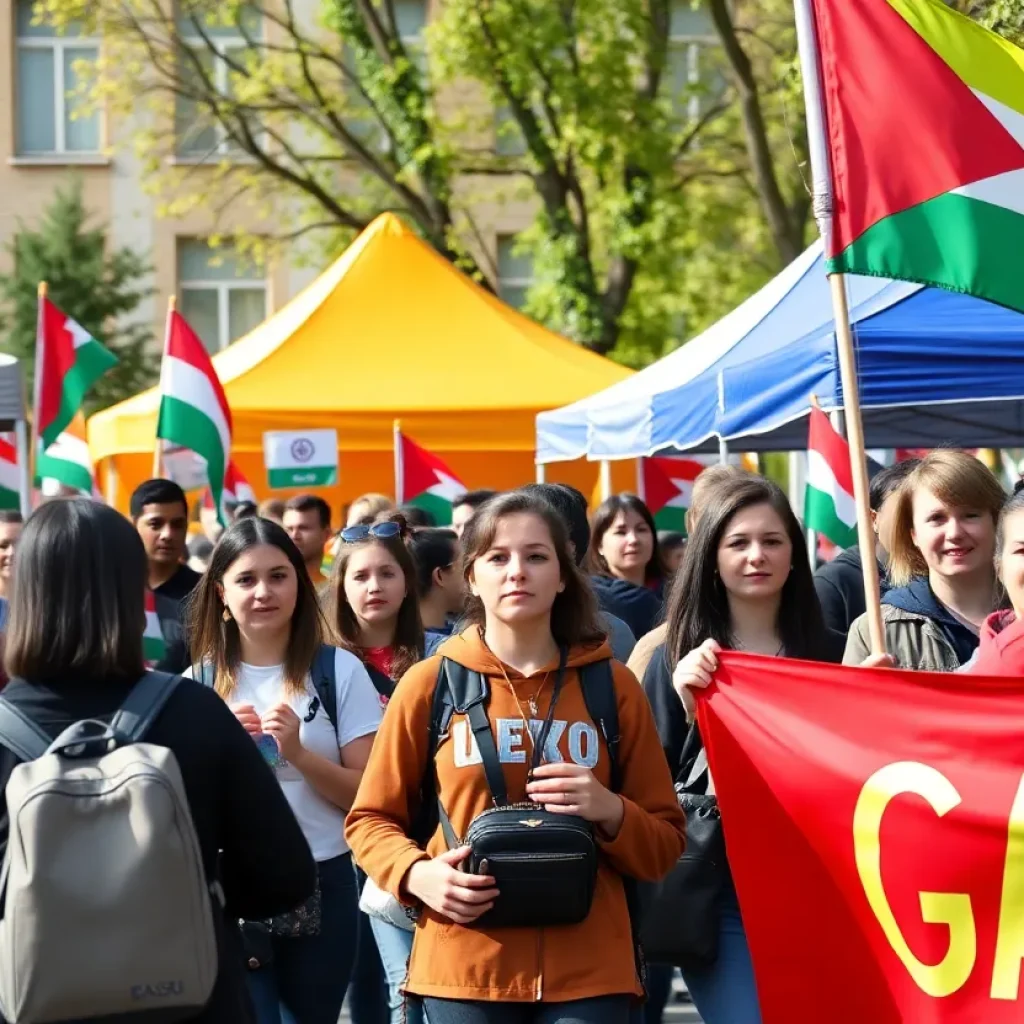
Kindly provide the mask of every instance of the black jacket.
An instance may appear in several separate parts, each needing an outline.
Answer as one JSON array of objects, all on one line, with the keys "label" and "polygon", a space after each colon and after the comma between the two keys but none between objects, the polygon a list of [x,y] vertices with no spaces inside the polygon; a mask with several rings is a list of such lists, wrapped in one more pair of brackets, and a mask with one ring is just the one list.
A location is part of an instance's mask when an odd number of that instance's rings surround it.
[{"label": "black jacket", "polygon": [[635,638],[643,637],[663,620],[663,598],[660,592],[622,579],[600,575],[593,575],[591,581],[600,609],[617,617],[628,625]]},{"label": "black jacket", "polygon": [[[258,920],[293,909],[311,895],[315,886],[315,864],[306,840],[270,767],[221,698],[214,691],[190,681],[181,681],[145,738],[174,752],[180,768],[208,878],[219,878],[226,897],[226,908],[218,923],[219,973],[212,998],[203,1012],[192,1020],[198,1024],[249,1024],[255,1019],[246,990],[244,961],[237,925],[238,918]],[[69,678],[54,686],[35,685],[13,678],[2,694],[54,738],[71,723],[91,717],[109,721],[128,693],[128,685]],[[19,758],[0,746],[0,856],[6,851],[8,820],[3,791]]]},{"label": "black jacket", "polygon": [[[683,753],[690,730],[697,732],[696,723],[688,723],[681,699],[672,685],[672,670],[669,665],[665,644],[661,644],[653,652],[642,682],[653,711],[662,745],[674,777],[678,781],[690,765],[684,764]],[[827,628],[823,662],[841,665],[845,647],[845,636]],[[698,743],[691,741],[686,752],[688,762],[701,750],[698,736]]]},{"label": "black jacket", "polygon": [[[823,616],[828,627],[844,635],[848,634],[853,621],[866,612],[863,578],[863,562],[859,547],[855,546],[844,550],[832,561],[819,567],[814,574],[814,584],[822,609]],[[888,589],[884,567],[879,561],[878,566],[881,593],[884,597]]]}]

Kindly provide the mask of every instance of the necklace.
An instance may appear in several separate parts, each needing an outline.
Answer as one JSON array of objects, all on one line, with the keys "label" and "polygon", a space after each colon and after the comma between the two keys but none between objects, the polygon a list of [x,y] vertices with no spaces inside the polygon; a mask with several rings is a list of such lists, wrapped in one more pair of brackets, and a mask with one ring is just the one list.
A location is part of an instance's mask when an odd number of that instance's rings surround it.
[{"label": "necklace", "polygon": [[[750,653],[759,653],[757,652],[751,652],[734,634],[730,634],[731,646],[733,650],[740,651],[746,651]],[[784,656],[784,643],[780,643],[778,650],[774,654],[769,656],[776,657]]]},{"label": "necklace", "polygon": [[[518,694],[503,665],[500,661],[499,666],[505,681],[515,701],[521,717],[527,726],[527,733],[529,734],[528,722]],[[551,671],[547,671],[544,676],[536,692],[527,698],[527,704],[530,711],[531,717],[535,719],[539,717],[538,698],[540,693],[547,681]]]}]

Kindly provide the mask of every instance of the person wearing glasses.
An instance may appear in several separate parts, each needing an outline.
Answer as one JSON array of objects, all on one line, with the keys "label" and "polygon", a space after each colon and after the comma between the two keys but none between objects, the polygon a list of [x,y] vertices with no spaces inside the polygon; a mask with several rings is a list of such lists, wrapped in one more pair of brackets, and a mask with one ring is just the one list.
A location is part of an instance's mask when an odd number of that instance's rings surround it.
[{"label": "person wearing glasses", "polygon": [[[271,767],[317,862],[317,892],[311,901],[271,925],[252,923],[243,928],[248,966],[247,981],[259,1024],[336,1024],[356,958],[358,927],[357,890],[349,850],[343,838],[344,821],[363,773],[381,717],[380,703],[360,660],[347,651],[323,645],[326,626],[302,555],[281,525],[254,516],[234,523],[220,536],[191,606],[192,678],[212,688],[225,701]],[[333,708],[323,706],[333,675]]]},{"label": "person wearing glasses", "polygon": [[[339,535],[339,544],[330,582],[328,613],[339,643],[363,662],[379,695],[382,706],[386,706],[398,679],[423,656],[424,634],[419,610],[416,566],[406,544],[411,535],[403,515],[397,511],[385,513],[383,521],[346,527]],[[357,961],[349,997],[353,1024],[374,1024],[387,1014],[384,1003],[390,1004],[391,1020],[401,1023],[403,998],[399,988],[405,977],[413,934],[373,914],[373,892],[363,893],[366,875],[357,871],[361,900]],[[406,1024],[419,1024],[415,1019],[406,1017]]]}]

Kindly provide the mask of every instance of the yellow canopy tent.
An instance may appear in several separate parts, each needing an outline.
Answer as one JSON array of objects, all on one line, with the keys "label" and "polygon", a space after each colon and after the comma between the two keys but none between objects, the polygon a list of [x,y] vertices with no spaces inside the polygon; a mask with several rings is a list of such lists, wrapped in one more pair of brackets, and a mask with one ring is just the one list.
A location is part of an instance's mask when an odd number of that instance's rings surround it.
[{"label": "yellow canopy tent", "polygon": [[[393,493],[393,420],[400,418],[404,434],[445,460],[467,486],[505,488],[532,480],[536,413],[576,401],[625,377],[631,372],[564,339],[507,306],[463,275],[391,213],[378,217],[331,267],[282,309],[213,359],[231,407],[234,424],[233,457],[261,498],[269,494],[262,456],[262,435],[267,430],[338,429],[341,483],[319,492],[335,507],[368,490]],[[108,499],[124,509],[131,490],[150,475],[160,393],[155,388],[94,415],[89,422],[89,446]],[[589,494],[597,470],[594,464],[559,464],[554,478],[574,483]]]}]

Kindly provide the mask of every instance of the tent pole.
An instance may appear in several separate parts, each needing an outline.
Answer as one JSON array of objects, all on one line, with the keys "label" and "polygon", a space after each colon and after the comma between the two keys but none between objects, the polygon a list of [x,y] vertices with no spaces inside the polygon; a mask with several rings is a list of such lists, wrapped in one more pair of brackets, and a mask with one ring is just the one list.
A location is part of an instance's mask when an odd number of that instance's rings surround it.
[{"label": "tent pole", "polygon": [[19,487],[20,509],[23,519],[27,519],[30,515],[32,510],[32,482],[30,466],[30,460],[29,433],[23,412],[22,418],[15,421],[15,434]]},{"label": "tent pole", "polygon": [[612,488],[611,465],[610,460],[605,459],[600,462],[599,480],[601,501],[603,502],[612,496]]},{"label": "tent pole", "polygon": [[729,463],[729,452],[728,443],[724,438],[720,437],[719,440],[719,464],[726,465]]},{"label": "tent pole", "polygon": [[869,555],[874,551],[875,539],[871,523],[866,453],[859,397],[853,337],[850,322],[844,274],[834,274],[829,277],[833,305],[845,416],[857,513],[858,542],[863,555],[862,562],[867,616],[872,653],[881,654],[886,651],[880,599],[880,590],[877,561]]},{"label": "tent pole", "polygon": [[535,477],[535,483],[542,484],[546,482],[546,467],[544,463],[536,462],[535,467],[536,474]]},{"label": "tent pole", "polygon": [[116,507],[117,492],[118,486],[118,475],[115,463],[115,457],[112,455],[107,457],[106,463],[105,484],[105,497],[106,503],[112,507]]}]

